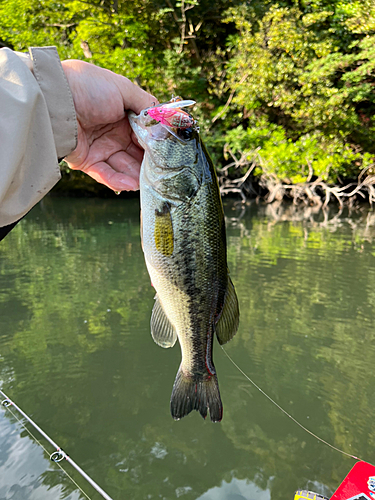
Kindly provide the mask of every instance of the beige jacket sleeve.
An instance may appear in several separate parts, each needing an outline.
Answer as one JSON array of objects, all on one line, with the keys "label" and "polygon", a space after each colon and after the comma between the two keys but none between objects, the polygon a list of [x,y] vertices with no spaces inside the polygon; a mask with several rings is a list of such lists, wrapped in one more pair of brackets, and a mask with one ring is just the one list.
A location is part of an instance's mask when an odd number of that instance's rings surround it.
[{"label": "beige jacket sleeve", "polygon": [[56,183],[60,178],[60,171],[57,159],[66,156],[75,149],[77,138],[77,124],[72,96],[55,47],[29,49],[30,57],[20,55],[6,48],[0,49],[0,227],[8,225],[22,218]]}]

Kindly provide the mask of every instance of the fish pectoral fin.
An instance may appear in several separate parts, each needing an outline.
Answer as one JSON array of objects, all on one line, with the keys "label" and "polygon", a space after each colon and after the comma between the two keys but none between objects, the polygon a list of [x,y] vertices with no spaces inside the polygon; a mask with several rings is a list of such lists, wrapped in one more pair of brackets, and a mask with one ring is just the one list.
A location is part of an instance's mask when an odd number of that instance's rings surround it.
[{"label": "fish pectoral fin", "polygon": [[223,308],[221,315],[217,324],[215,330],[218,340],[221,345],[225,344],[233,338],[237,331],[239,323],[239,310],[238,301],[234,286],[229,276],[228,277],[228,284],[227,291]]},{"label": "fish pectoral fin", "polygon": [[164,348],[168,348],[173,347],[177,339],[177,334],[175,329],[167,317],[163,309],[157,294],[155,298],[155,303],[153,309],[151,319],[151,334],[155,343]]}]

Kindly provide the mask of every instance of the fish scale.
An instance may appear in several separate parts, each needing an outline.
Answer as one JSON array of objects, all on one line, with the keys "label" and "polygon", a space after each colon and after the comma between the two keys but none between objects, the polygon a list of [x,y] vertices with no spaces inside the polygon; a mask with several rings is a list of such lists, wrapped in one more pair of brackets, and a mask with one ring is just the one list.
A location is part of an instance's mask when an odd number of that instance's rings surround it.
[{"label": "fish scale", "polygon": [[145,110],[139,115],[129,114],[130,123],[140,143],[145,150],[140,176],[142,227],[142,244],[148,271],[157,294],[151,318],[151,332],[155,342],[164,347],[172,347],[178,338],[181,349],[182,359],[173,388],[170,405],[172,416],[177,420],[196,409],[205,418],[209,409],[212,422],[220,421],[223,413],[216,372],[212,357],[213,338],[215,334],[221,344],[230,340],[237,331],[239,316],[237,297],[228,273],[224,216],[215,169],[201,140],[197,127],[171,130],[163,124],[150,121],[150,114]]}]

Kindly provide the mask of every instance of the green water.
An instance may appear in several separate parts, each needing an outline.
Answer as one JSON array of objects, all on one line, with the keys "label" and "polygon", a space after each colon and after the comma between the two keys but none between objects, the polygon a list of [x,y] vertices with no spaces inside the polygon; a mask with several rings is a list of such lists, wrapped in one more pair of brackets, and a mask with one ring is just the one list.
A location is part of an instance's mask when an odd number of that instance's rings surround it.
[{"label": "green water", "polygon": [[[164,351],[153,342],[148,327],[154,296],[140,246],[138,200],[76,200],[45,198],[0,245],[0,379],[3,390],[47,432],[114,499],[294,500],[294,491],[302,487],[330,495],[354,463],[303,431],[277,409],[236,370],[216,343],[214,353],[225,414],[220,425],[205,421],[195,412],[177,423],[169,415],[169,397],[180,359],[179,347]],[[372,213],[346,214],[295,212],[289,207],[248,207],[243,215],[229,201],[226,205],[229,267],[240,300],[241,320],[238,334],[225,348],[235,362],[273,398],[304,425],[329,442],[368,461],[375,462],[374,390],[375,386],[375,218]],[[0,500],[83,498],[71,483],[3,408],[0,412]],[[102,498],[66,464],[62,464],[92,499]]]}]

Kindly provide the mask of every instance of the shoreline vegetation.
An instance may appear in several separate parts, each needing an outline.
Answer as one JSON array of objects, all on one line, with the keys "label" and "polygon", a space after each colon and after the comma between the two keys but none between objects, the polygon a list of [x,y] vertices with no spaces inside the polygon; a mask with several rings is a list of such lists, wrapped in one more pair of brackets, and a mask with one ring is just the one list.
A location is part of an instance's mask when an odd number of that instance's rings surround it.
[{"label": "shoreline vegetation", "polygon": [[[300,205],[308,207],[315,207],[324,209],[332,202],[337,204],[340,210],[346,206],[353,208],[357,205],[366,202],[372,207],[375,201],[375,175],[365,175],[367,172],[361,172],[356,182],[351,182],[344,185],[329,185],[320,178],[312,179],[313,173],[303,182],[294,184],[285,183],[274,174],[265,172],[255,178],[251,175],[255,167],[254,162],[250,163],[246,158],[246,155],[241,155],[240,159],[234,158],[232,162],[217,171],[221,195],[238,198],[238,204],[245,204],[251,200],[261,200],[269,204],[285,201],[292,201],[294,205]],[[73,171],[63,166],[62,173],[62,179],[51,191],[52,196],[100,197],[107,198],[116,196],[116,194],[103,185],[99,184],[80,171]],[[138,196],[138,192],[124,191],[121,196],[130,198]],[[228,175],[228,169],[235,167],[235,173]],[[243,167],[247,167],[246,173],[242,175]]]},{"label": "shoreline vegetation", "polygon": [[[279,178],[263,164],[262,171],[258,176],[252,176],[253,172],[257,165],[257,159],[261,164],[261,159],[256,150],[255,157],[251,162],[248,155],[242,153],[240,157],[231,154],[233,161],[217,171],[221,196],[232,195],[238,196],[243,204],[251,198],[261,199],[267,203],[280,202],[284,200],[292,200],[295,205],[315,206],[325,209],[330,202],[336,202],[341,209],[346,205],[353,207],[359,202],[367,202],[372,206],[375,201],[375,175],[370,175],[366,172],[370,167],[363,170],[355,181],[344,184],[329,184],[320,177],[315,177],[312,168],[309,169],[309,175],[303,182],[295,183]],[[229,169],[234,169],[232,175],[228,174]]]},{"label": "shoreline vegetation", "polygon": [[[375,0],[284,0],[277,2],[266,0],[158,0],[75,0],[64,2],[45,0],[0,0],[0,46],[24,52],[30,46],[56,45],[61,59],[79,58],[122,74],[158,97],[160,101],[169,100],[172,94],[197,100],[193,113],[199,123],[203,139],[217,167],[222,193],[239,196],[240,202],[255,197],[271,202],[289,198],[295,203],[326,207],[329,203],[354,204],[361,201],[375,202]],[[85,176],[63,168],[63,180],[55,189],[54,194],[105,196],[104,188],[94,184]]]}]

